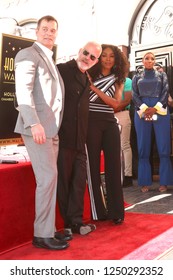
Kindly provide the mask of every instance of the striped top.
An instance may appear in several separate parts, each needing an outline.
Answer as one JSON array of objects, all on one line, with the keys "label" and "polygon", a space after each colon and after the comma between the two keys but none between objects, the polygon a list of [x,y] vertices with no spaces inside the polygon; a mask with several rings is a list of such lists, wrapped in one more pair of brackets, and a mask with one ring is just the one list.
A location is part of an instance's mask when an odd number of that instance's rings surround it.
[{"label": "striped top", "polygon": [[[117,78],[116,78],[114,74],[111,74],[107,76],[100,75],[100,78],[93,82],[94,85],[108,96],[113,98],[115,94],[115,82]],[[114,114],[114,110],[109,105],[105,104],[102,100],[95,92],[91,91],[90,93],[89,100],[89,111],[96,112],[102,112]]]}]

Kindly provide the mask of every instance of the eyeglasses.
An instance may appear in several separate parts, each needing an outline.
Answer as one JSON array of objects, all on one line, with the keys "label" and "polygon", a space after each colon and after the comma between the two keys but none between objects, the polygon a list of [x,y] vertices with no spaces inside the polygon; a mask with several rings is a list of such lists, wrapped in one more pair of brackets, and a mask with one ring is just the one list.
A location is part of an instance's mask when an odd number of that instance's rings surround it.
[{"label": "eyeglasses", "polygon": [[90,54],[87,50],[83,50],[83,55],[88,56],[89,54],[90,59],[93,61],[97,59],[94,55]]}]

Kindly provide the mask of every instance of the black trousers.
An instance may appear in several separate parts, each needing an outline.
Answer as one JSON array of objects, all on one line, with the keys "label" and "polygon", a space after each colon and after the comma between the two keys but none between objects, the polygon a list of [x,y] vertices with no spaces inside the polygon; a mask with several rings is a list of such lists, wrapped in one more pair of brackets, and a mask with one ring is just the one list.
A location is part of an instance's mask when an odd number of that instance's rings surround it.
[{"label": "black trousers", "polygon": [[105,178],[107,198],[107,211],[108,219],[115,219],[119,218],[124,219],[124,205],[123,192],[121,182],[121,165],[120,134],[118,126],[115,120],[106,121],[100,120],[96,120],[90,119],[89,122],[87,142],[88,159],[88,184],[90,193],[92,213],[93,219],[97,220],[98,219],[100,220],[105,219],[105,208],[102,195],[100,186],[101,182],[100,173],[100,161],[101,151],[103,150],[104,154],[105,164]]},{"label": "black trousers", "polygon": [[66,227],[69,225],[82,223],[84,206],[84,197],[86,186],[86,156],[85,149],[82,151],[78,151],[70,149],[60,148],[58,158],[58,181],[57,194],[60,212],[64,220],[65,226]]}]

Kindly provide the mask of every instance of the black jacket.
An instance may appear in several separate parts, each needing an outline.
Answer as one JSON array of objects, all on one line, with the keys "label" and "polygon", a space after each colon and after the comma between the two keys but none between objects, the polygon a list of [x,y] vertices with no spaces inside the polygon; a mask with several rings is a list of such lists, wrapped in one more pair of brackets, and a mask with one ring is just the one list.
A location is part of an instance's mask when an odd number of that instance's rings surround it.
[{"label": "black jacket", "polygon": [[88,125],[89,101],[89,82],[86,74],[81,72],[78,68],[76,61],[74,59],[65,63],[58,64],[57,66],[63,79],[65,87],[65,98],[64,113],[62,122],[59,133],[60,143],[60,147],[73,149],[78,150],[83,150],[86,142],[87,129]]}]

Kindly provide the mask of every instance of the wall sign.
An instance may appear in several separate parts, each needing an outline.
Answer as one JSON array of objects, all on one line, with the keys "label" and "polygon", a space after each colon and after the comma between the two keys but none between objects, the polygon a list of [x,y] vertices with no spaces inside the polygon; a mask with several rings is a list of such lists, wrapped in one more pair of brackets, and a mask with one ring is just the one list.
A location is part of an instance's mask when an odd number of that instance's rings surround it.
[{"label": "wall sign", "polygon": [[[19,134],[15,133],[14,132],[18,112],[15,108],[15,78],[14,63],[14,59],[19,50],[30,46],[33,44],[34,40],[24,38],[5,34],[2,34],[0,41],[0,100],[0,146],[4,145],[23,144],[22,139]],[[56,44],[53,49],[54,54],[53,57],[56,62]]]},{"label": "wall sign", "polygon": [[18,51],[22,49],[30,46],[33,44],[33,40],[27,40],[29,39],[14,36],[5,34],[2,34],[0,40],[0,66],[1,64],[0,71],[0,145],[21,144],[22,140],[19,134],[14,133],[14,129],[18,113],[14,106],[15,98],[15,80],[14,63],[14,59]]}]

